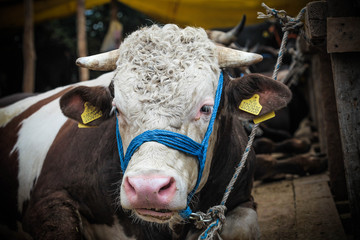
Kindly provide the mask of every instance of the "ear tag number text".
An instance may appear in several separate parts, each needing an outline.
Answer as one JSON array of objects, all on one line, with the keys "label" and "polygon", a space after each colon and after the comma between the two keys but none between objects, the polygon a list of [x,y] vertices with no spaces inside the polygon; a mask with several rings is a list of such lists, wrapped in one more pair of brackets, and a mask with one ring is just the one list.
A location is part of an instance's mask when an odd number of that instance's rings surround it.
[{"label": "ear tag number text", "polygon": [[259,115],[259,114],[261,111],[262,107],[259,102],[260,97],[258,94],[254,94],[251,98],[242,100],[241,105],[240,103],[239,109],[254,115]]},{"label": "ear tag number text", "polygon": [[102,111],[98,109],[89,102],[85,102],[84,104],[84,108],[85,108],[83,113],[81,114],[81,118],[83,122],[83,124],[86,124],[95,120],[101,117],[102,115]]}]

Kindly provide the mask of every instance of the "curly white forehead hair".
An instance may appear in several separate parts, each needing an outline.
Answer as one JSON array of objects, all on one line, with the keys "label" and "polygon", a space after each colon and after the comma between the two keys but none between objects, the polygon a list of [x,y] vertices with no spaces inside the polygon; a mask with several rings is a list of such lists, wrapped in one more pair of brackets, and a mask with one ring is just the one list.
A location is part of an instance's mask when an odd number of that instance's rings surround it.
[{"label": "curly white forehead hair", "polygon": [[173,24],[169,24],[162,27],[155,25],[141,29],[128,36],[120,46],[120,54],[117,63],[117,76],[114,78],[115,88],[122,88],[121,93],[127,95],[122,97],[137,99],[141,103],[146,103],[147,111],[151,109],[153,103],[155,108],[160,111],[175,107],[179,110],[173,113],[184,111],[181,107],[186,108],[186,102],[190,102],[189,95],[197,87],[202,87],[204,81],[215,91],[220,70],[218,64],[215,45],[207,36],[206,32],[200,28],[187,27],[182,29]]},{"label": "curly white forehead hair", "polygon": [[218,71],[217,59],[215,52],[215,45],[207,36],[206,32],[200,28],[186,27],[184,30],[173,24],[169,24],[162,27],[155,25],[138,30],[127,37],[121,45],[120,50],[120,56],[117,63],[118,70],[123,71],[130,71],[135,72],[139,75],[137,79],[141,79],[145,82],[149,82],[153,81],[161,83],[170,79],[173,81],[179,81],[182,77],[182,73],[190,67],[196,65],[199,69],[205,66],[209,66],[214,71]]},{"label": "curly white forehead hair", "polygon": [[203,62],[207,64],[212,64],[217,63],[215,52],[215,45],[208,37],[204,29],[200,28],[187,27],[182,29],[173,24],[167,24],[162,27],[155,25],[143,28],[129,35],[120,46],[120,58],[117,63],[120,67],[122,64],[121,59],[127,59],[132,65],[136,66],[142,63],[143,67],[158,66],[159,70],[163,71],[164,67],[161,62],[162,59],[170,61],[171,65],[175,64],[176,65],[182,66],[183,69],[189,66],[190,62]]}]

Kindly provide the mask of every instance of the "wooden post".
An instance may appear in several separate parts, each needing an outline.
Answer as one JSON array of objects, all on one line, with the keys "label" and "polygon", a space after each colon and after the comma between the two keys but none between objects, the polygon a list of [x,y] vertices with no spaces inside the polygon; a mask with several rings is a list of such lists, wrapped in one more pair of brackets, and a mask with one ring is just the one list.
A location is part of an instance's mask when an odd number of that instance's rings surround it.
[{"label": "wooden post", "polygon": [[[320,79],[322,78],[322,71],[327,71],[321,67],[324,65],[314,64],[318,58],[318,52],[325,51],[324,47],[319,47],[315,50],[313,46],[317,44],[321,44],[326,36],[326,9],[324,12],[323,8],[324,2],[317,2],[311,2],[307,4],[307,10],[305,14],[305,32],[307,38],[311,44],[311,46],[304,46],[309,53],[311,53],[312,59],[312,73],[311,84],[310,89],[312,90],[313,98],[310,105],[314,119],[313,120],[317,127],[319,135],[319,139],[320,147],[322,153],[327,153],[327,149],[326,132],[324,122],[326,117],[325,113],[325,109],[323,107],[323,98],[322,93],[323,93]],[[331,69],[326,70],[328,71]]]},{"label": "wooden post", "polygon": [[331,64],[330,57],[324,52],[319,52],[313,56],[312,61],[313,78],[318,82],[319,90],[318,94],[321,101],[320,101],[323,117],[323,121],[321,124],[324,128],[324,137],[326,145],[326,151],[328,159],[328,165],[330,180],[330,188],[336,200],[347,200],[346,182],[345,179],[344,166],[339,127],[334,87],[333,78],[331,70]]},{"label": "wooden post", "polygon": [[22,85],[23,92],[31,93],[34,92],[35,74],[35,65],[36,55],[34,45],[34,38],[33,15],[33,0],[24,0],[25,20],[24,26],[23,43],[23,54],[24,60],[23,83],[23,87]]},{"label": "wooden post", "polygon": [[358,48],[359,44],[359,32],[360,18],[357,17],[360,10],[355,0],[345,0],[341,1],[333,0],[328,0],[328,14],[330,18],[327,19],[327,49],[331,56],[331,60],[332,66],[340,129],[341,140],[343,152],[345,171],[347,182],[349,201],[354,233],[354,239],[360,239],[360,165],[360,66],[360,53]]},{"label": "wooden post", "polygon": [[333,79],[330,56],[326,51],[326,29],[327,3],[322,1],[315,1],[307,4],[307,9],[305,17],[305,27],[306,37],[312,45],[305,50],[311,53],[312,58],[311,65],[312,80],[315,87],[316,103],[310,105],[316,105],[318,108],[317,114],[321,114],[321,119],[318,123],[320,132],[321,149],[327,153],[328,161],[328,167],[330,178],[330,185],[332,193],[337,201],[342,201],[348,199],[346,188],[346,184],[342,151],[339,127]]},{"label": "wooden post", "polygon": [[[86,27],[85,6],[85,0],[77,0],[77,36],[78,56],[81,57],[87,56],[87,48]],[[80,81],[84,81],[89,80],[89,70],[85,68],[79,68]]]},{"label": "wooden post", "polygon": [[352,218],[354,225],[354,229],[357,233],[355,240],[360,238],[360,185],[360,158],[360,101],[360,53],[332,53],[331,58],[334,76],[334,82],[336,95],[338,114],[344,159],[345,171],[349,195],[350,207]]},{"label": "wooden post", "polygon": [[313,97],[314,102],[311,102],[311,105],[314,105],[316,110],[315,115],[316,113],[316,124],[318,132],[319,140],[319,142],[321,153],[327,153],[327,144],[326,139],[325,124],[324,124],[326,116],[325,114],[325,110],[323,107],[323,101],[322,92],[323,90],[321,85],[320,78],[322,78],[321,73],[322,72],[317,72],[322,70],[324,70],[320,68],[323,66],[316,65],[317,61],[316,62],[317,56],[313,54],[312,61],[312,83],[314,98]]}]

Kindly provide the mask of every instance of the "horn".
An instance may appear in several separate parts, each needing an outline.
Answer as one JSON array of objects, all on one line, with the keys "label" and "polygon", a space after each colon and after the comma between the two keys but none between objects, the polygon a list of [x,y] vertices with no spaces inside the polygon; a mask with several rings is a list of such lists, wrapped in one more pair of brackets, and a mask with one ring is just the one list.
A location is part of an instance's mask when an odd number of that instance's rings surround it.
[{"label": "horn", "polygon": [[263,57],[261,55],[253,53],[246,52],[229,48],[217,45],[216,44],[216,49],[218,61],[220,67],[238,67],[251,65],[259,62],[262,61]]},{"label": "horn", "polygon": [[228,39],[233,41],[235,41],[238,35],[243,29],[245,25],[246,19],[246,15],[244,14],[242,19],[240,23],[235,27],[226,33],[226,36],[228,36]]},{"label": "horn", "polygon": [[76,64],[81,67],[87,68],[92,70],[103,71],[111,71],[116,69],[116,62],[118,59],[120,53],[118,49],[116,50],[115,50],[90,56],[85,57],[81,57],[76,60]]},{"label": "horn", "polygon": [[243,17],[240,23],[236,26],[227,32],[225,32],[214,30],[209,30],[207,31],[208,37],[212,40],[217,43],[220,43],[227,46],[229,45],[237,39],[237,35],[242,31],[245,25],[246,17],[246,15],[243,15]]},{"label": "horn", "polygon": [[216,43],[219,43],[227,46],[231,43],[236,40],[236,38],[227,32],[226,33],[221,31],[213,30],[208,30],[207,32],[209,39],[210,39]]}]

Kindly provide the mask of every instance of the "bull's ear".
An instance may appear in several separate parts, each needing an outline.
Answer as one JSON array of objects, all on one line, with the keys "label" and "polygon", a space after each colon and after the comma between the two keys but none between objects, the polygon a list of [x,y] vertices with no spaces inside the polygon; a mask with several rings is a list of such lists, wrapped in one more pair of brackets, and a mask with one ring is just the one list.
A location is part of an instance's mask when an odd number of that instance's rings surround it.
[{"label": "bull's ear", "polygon": [[286,106],[291,99],[292,94],[288,87],[282,83],[260,74],[249,74],[239,78],[231,80],[226,88],[227,106],[233,111],[238,111],[241,119],[248,120],[258,118],[264,115],[282,108]]},{"label": "bull's ear", "polygon": [[98,125],[110,117],[110,113],[112,106],[112,97],[109,89],[104,87],[94,87],[80,86],[71,90],[62,96],[60,100],[60,106],[62,111],[64,115],[79,122],[81,124],[87,126],[96,126]]}]

